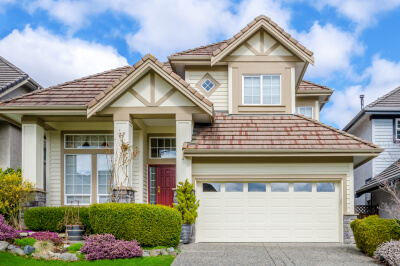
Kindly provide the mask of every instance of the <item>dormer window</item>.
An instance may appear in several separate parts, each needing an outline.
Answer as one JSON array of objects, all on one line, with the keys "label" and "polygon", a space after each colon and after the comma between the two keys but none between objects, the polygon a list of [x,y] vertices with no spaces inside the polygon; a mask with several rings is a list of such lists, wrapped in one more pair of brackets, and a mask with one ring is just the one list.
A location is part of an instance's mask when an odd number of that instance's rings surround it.
[{"label": "dormer window", "polygon": [[311,118],[313,118],[313,107],[309,106],[304,106],[306,107],[297,107],[297,113],[308,117]]},{"label": "dormer window", "polygon": [[243,104],[248,105],[281,105],[281,75],[245,75],[243,78]]},{"label": "dormer window", "polygon": [[206,79],[202,84],[201,86],[208,92],[211,90],[212,90],[212,89],[215,85],[214,83],[209,80],[211,79]]}]

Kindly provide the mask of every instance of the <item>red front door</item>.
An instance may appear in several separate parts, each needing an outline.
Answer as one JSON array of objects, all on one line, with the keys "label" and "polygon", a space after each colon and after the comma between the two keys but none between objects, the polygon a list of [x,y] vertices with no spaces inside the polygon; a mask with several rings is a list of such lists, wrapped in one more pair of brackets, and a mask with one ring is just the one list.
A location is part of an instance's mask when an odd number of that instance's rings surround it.
[{"label": "red front door", "polygon": [[156,169],[156,203],[172,207],[174,192],[172,189],[176,187],[176,167],[174,166],[157,166]]}]

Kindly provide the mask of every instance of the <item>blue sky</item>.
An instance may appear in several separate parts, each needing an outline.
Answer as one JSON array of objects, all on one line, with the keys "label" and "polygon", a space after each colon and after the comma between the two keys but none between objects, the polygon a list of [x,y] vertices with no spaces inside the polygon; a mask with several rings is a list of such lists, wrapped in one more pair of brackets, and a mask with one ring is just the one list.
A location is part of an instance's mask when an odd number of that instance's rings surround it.
[{"label": "blue sky", "polygon": [[229,38],[235,34],[255,17],[263,13],[270,17],[315,54],[315,66],[310,66],[304,78],[322,84],[335,90],[330,102],[324,108],[321,114],[322,122],[341,128],[360,110],[359,95],[365,94],[367,104],[400,85],[400,0],[285,0],[281,1],[267,0],[222,1],[210,0],[197,1],[191,0],[148,1],[102,0],[74,1],[70,0],[55,1],[51,0],[0,0],[0,55],[6,58],[26,72],[45,87],[127,64],[134,64],[143,54],[150,53],[162,60],[172,53]]}]

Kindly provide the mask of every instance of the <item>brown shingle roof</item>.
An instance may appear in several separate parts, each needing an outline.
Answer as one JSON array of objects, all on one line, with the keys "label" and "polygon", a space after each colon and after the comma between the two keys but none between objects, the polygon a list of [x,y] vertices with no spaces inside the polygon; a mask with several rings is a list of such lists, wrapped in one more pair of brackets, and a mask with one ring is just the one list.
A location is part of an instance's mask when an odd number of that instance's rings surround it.
[{"label": "brown shingle roof", "polygon": [[185,81],[168,67],[159,61],[154,57],[150,55],[145,55],[133,66],[125,66],[85,77],[54,86],[38,91],[33,92],[1,102],[0,105],[5,106],[40,106],[47,105],[86,106],[91,107],[106,95],[131,73],[146,61],[149,60],[153,61],[157,66],[184,86],[187,90],[206,104],[211,107],[214,104],[204,96],[199,93]]},{"label": "brown shingle roof", "polygon": [[188,55],[202,55],[215,56],[227,48],[232,43],[242,35],[246,32],[259,21],[262,20],[266,22],[276,29],[288,40],[310,56],[312,56],[313,52],[309,50],[304,46],[302,45],[288,33],[286,32],[273,21],[268,17],[264,15],[260,15],[248,24],[240,31],[236,34],[230,39],[211,44],[172,54],[171,56]]},{"label": "brown shingle roof", "polygon": [[400,107],[400,86],[395,89],[391,91],[383,96],[379,98],[373,102],[367,105],[366,108],[379,107]]},{"label": "brown shingle roof", "polygon": [[400,160],[397,160],[391,165],[379,174],[377,175],[369,181],[364,184],[360,189],[356,191],[357,195],[357,196],[361,196],[363,194],[369,192],[367,191],[372,191],[379,188],[384,182],[389,181],[400,179]]},{"label": "brown shingle roof", "polygon": [[304,80],[302,80],[299,86],[298,91],[305,91],[303,92],[312,91],[321,91],[333,92],[333,90],[327,87],[310,81]]},{"label": "brown shingle roof", "polygon": [[188,149],[206,150],[211,149],[216,150],[247,149],[251,150],[256,149],[265,149],[269,150],[284,149],[328,149],[337,150],[372,149],[379,148],[379,146],[319,122],[300,115],[229,115],[222,113],[215,113],[215,123],[211,125],[206,125],[196,124],[194,128],[193,137],[191,143],[186,143],[184,147]]}]

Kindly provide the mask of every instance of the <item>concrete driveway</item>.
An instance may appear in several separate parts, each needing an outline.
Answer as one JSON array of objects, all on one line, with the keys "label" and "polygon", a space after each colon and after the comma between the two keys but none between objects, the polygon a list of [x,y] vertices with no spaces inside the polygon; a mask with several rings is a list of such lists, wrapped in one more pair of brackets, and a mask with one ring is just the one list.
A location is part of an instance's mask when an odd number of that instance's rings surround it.
[{"label": "concrete driveway", "polygon": [[353,245],[349,245],[333,243],[200,243],[196,244],[183,245],[181,248],[182,252],[177,257],[173,263],[172,266],[187,265],[368,265],[377,264],[370,258],[362,253]]}]

